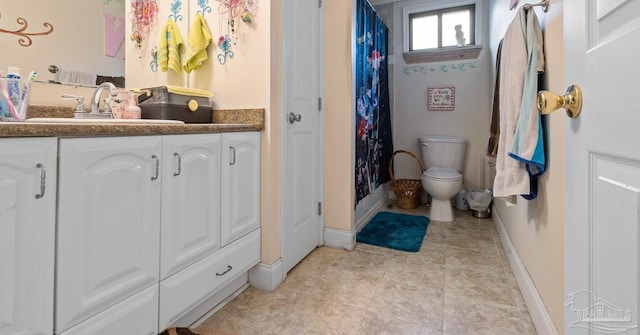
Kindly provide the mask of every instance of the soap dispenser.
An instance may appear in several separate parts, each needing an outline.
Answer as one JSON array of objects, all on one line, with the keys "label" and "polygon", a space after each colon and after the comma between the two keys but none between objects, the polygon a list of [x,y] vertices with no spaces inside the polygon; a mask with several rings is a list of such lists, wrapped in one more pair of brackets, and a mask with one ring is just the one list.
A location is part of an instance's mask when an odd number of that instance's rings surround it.
[{"label": "soap dispenser", "polygon": [[137,105],[135,97],[130,99],[129,100],[129,106],[128,104],[126,115],[123,116],[123,118],[132,119],[140,119],[141,117],[141,108]]}]

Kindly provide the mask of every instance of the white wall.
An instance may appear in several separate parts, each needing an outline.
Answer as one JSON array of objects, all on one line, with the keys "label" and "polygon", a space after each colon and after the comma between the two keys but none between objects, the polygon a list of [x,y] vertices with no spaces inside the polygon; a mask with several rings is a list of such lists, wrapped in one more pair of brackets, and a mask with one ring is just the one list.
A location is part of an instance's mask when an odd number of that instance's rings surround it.
[{"label": "white wall", "polygon": [[[536,200],[530,201],[519,198],[516,206],[507,207],[503,201],[496,199],[494,214],[500,217],[522,261],[546,307],[548,313],[560,334],[563,334],[564,314],[564,217],[565,177],[565,147],[564,124],[567,116],[562,111],[548,116],[546,161],[548,169],[539,181],[539,193]],[[536,11],[544,32],[546,68],[546,80],[545,85],[551,92],[565,92],[564,77],[563,9],[562,0],[553,0],[547,13],[543,13],[538,6]],[[516,12],[508,10],[510,0],[493,0],[490,5],[490,28],[492,59],[494,59],[499,42]]]},{"label": "white wall", "polygon": [[[402,9],[404,5],[417,3],[426,1],[402,1],[394,3],[394,21],[391,30],[394,54],[390,57],[393,70],[393,82],[389,84],[393,89],[392,119],[394,143],[394,150],[404,149],[412,152],[420,158],[420,150],[417,138],[424,134],[451,135],[465,138],[468,144],[463,175],[465,189],[490,187],[485,151],[489,130],[492,86],[491,65],[489,46],[485,45],[478,59],[456,61],[410,64],[406,64],[402,56]],[[428,86],[455,86],[455,111],[430,111],[426,109]],[[416,162],[410,158],[396,161],[396,178],[420,179],[420,171]],[[482,41],[487,41],[488,32],[485,31]],[[485,16],[484,23],[489,20]]]}]

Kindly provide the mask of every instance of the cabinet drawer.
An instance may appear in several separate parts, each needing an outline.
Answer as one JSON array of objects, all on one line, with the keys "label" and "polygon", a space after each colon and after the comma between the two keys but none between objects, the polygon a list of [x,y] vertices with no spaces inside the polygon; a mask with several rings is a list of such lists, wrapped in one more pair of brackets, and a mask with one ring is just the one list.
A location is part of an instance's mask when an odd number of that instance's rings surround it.
[{"label": "cabinet drawer", "polygon": [[168,328],[174,322],[217,290],[240,274],[245,272],[259,262],[260,252],[260,228],[244,237],[239,239],[204,259],[190,266],[170,277],[160,282],[160,329]]},{"label": "cabinet drawer", "polygon": [[158,333],[157,325],[158,285],[155,285],[135,295],[83,322],[60,334],[63,335],[85,335],[87,334],[98,335],[129,334],[134,335],[154,335]]}]

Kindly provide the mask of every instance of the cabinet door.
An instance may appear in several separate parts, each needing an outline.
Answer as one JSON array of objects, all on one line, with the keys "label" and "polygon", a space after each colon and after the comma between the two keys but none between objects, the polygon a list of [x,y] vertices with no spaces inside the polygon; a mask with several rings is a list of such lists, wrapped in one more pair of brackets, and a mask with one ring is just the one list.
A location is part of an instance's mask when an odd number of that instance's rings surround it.
[{"label": "cabinet door", "polygon": [[60,139],[59,168],[58,234],[56,324],[59,333],[158,282],[159,264],[160,202],[160,160],[162,141],[160,136],[128,137]]},{"label": "cabinet door", "polygon": [[164,161],[163,166],[161,244],[161,279],[165,278],[212,253],[220,248],[220,134],[207,134],[203,135],[185,135],[165,136],[163,146]]},{"label": "cabinet door", "polygon": [[25,138],[23,139],[1,139],[2,149],[0,153],[0,334],[51,334],[53,327],[54,261],[56,173],[57,138]]},{"label": "cabinet door", "polygon": [[260,132],[246,132],[244,133],[222,133],[223,143],[222,147],[223,152],[222,175],[222,191],[221,201],[222,205],[221,234],[222,247],[245,235],[260,226]]}]

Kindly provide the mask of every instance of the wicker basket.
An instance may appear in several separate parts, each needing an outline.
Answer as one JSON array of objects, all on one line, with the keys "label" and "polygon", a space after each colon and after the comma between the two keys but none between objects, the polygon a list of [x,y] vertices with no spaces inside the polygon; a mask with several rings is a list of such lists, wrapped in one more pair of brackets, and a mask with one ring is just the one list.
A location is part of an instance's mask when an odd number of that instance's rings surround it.
[{"label": "wicker basket", "polygon": [[414,209],[419,205],[420,199],[423,189],[420,179],[395,179],[393,175],[393,160],[396,154],[401,153],[407,154],[414,158],[418,162],[420,169],[420,176],[424,169],[424,165],[418,157],[412,153],[404,150],[398,150],[393,153],[389,163],[389,174],[391,181],[391,186],[397,198],[397,207],[404,209]]}]

